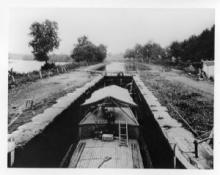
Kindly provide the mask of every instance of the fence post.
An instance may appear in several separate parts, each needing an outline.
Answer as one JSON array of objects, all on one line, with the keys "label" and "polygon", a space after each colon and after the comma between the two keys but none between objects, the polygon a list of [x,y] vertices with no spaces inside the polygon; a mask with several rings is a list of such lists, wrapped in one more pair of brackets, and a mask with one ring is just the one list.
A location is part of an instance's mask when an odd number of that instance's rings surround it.
[{"label": "fence post", "polygon": [[13,83],[15,83],[15,79],[13,75],[11,75]]},{"label": "fence post", "polygon": [[27,73],[28,78],[31,78],[29,73]]},{"label": "fence post", "polygon": [[39,75],[42,80],[42,75],[41,71],[39,71]]},{"label": "fence post", "polygon": [[65,67],[62,66],[62,70],[64,74],[66,72]]},{"label": "fence post", "polygon": [[25,109],[32,109],[34,103],[33,99],[27,99],[25,105]]}]

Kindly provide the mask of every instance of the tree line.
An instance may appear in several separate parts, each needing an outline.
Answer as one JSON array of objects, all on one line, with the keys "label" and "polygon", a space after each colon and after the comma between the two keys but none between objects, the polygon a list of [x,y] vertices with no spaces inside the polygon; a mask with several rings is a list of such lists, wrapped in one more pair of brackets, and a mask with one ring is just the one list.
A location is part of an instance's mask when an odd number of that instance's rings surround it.
[{"label": "tree line", "polygon": [[170,55],[180,59],[181,61],[188,62],[199,62],[202,60],[200,59],[210,60],[214,60],[214,45],[215,31],[215,27],[214,25],[210,28],[212,29],[205,29],[199,36],[193,35],[187,39],[181,42],[178,42],[176,41],[171,44],[169,48]]},{"label": "tree line", "polygon": [[149,42],[145,44],[141,45],[142,44],[136,44],[133,48],[129,49],[126,50],[124,54],[124,58],[131,58],[147,62],[156,61],[165,61],[163,62],[170,61],[172,57],[173,58],[174,58],[180,62],[184,63],[188,63],[199,62],[203,59],[204,60],[214,60],[214,43],[215,27],[214,25],[210,28],[212,29],[207,29],[203,30],[201,34],[197,35],[193,35],[183,41],[180,42],[176,41],[172,42],[168,47],[164,48],[163,48],[158,44],[153,42]]},{"label": "tree line", "polygon": [[139,60],[137,61],[142,61],[149,62],[157,60],[162,58],[166,56],[166,53],[164,49],[158,44],[150,41],[150,42],[147,43],[143,45],[139,44],[137,44],[131,49],[127,49],[124,54],[124,58],[133,58]]},{"label": "tree line", "polygon": [[[48,20],[43,21],[42,23],[38,22],[34,22],[30,27],[30,31],[29,35],[33,38],[32,39],[29,43],[29,46],[32,47],[32,52],[35,60],[40,61],[45,61],[45,66],[44,64],[45,69],[50,67],[48,62],[50,57],[49,58],[49,53],[58,48],[60,44],[60,39],[58,35],[58,26],[57,22]],[[102,62],[105,58],[107,54],[107,49],[105,45],[101,44],[97,46],[90,41],[89,41],[87,36],[81,36],[83,37],[79,37],[76,44],[74,44],[73,50],[70,56],[74,61],[78,62],[85,61],[89,63]]]}]

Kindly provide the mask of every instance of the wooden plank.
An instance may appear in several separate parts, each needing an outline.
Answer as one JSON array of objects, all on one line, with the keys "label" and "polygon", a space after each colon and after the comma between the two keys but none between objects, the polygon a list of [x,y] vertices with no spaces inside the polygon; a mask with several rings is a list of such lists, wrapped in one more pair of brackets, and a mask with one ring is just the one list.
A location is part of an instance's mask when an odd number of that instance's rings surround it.
[{"label": "wooden plank", "polygon": [[64,167],[66,163],[68,158],[70,155],[70,153],[73,147],[73,144],[71,144],[68,150],[65,155],[60,164],[60,167]]},{"label": "wooden plank", "polygon": [[133,168],[133,161],[132,156],[131,143],[137,144],[136,145],[136,151],[135,156],[139,158],[135,159],[137,160],[138,167],[139,167],[143,168],[143,164],[138,144],[139,143],[135,140],[129,140],[129,146],[127,147],[120,147],[119,144],[119,140],[115,140],[110,142],[106,142],[99,140],[89,139],[87,139],[82,141],[86,143],[85,147],[82,151],[80,148],[80,144],[79,143],[75,151],[69,167],[86,168],[97,168],[104,159],[106,156],[111,157],[111,160],[108,161],[104,163],[101,167],[102,168]]},{"label": "wooden plank", "polygon": [[74,153],[76,154],[74,156],[73,154],[72,160],[70,162],[70,167],[74,168],[77,167],[78,162],[85,147],[86,143],[84,142],[80,142],[77,146],[77,147]]},{"label": "wooden plank", "polygon": [[134,168],[140,168],[139,163],[138,155],[137,150],[136,144],[132,143],[131,145],[132,153],[133,167]]}]

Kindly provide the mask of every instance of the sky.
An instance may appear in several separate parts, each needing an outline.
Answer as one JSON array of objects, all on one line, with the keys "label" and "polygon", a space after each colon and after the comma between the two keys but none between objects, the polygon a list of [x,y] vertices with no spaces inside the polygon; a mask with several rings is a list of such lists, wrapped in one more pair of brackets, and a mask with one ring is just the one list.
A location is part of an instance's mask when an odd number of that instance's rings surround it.
[{"label": "sky", "polygon": [[102,43],[107,46],[108,52],[115,54],[124,52],[128,48],[132,48],[137,43],[143,44],[152,41],[157,43],[164,47],[168,46],[172,41],[181,41],[193,35],[198,35],[206,28],[210,28],[215,22],[215,14],[214,9],[167,9],[127,8],[57,8],[10,8],[9,35],[9,52],[14,53],[31,54],[31,48],[27,46],[31,38],[28,34],[32,23],[36,21],[41,22],[47,19],[57,22],[59,29],[58,34],[61,40],[59,49],[54,50],[54,53],[70,54],[78,37],[84,35],[88,36],[89,40],[98,45]]}]

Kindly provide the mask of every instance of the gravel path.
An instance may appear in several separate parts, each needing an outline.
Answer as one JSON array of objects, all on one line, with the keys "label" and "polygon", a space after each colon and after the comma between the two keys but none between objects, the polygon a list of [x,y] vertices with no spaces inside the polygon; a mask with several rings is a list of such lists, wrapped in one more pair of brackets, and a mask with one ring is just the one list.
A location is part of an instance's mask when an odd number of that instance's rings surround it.
[{"label": "gravel path", "polygon": [[170,81],[174,81],[182,83],[190,88],[197,90],[201,93],[208,98],[213,99],[214,97],[214,83],[209,81],[197,81],[191,78],[192,77],[187,77],[187,76],[183,71],[179,70],[171,69],[171,70],[166,72],[162,67],[163,66],[151,64],[147,64],[145,65],[151,69],[152,70],[148,70],[148,72],[156,73],[160,76]]}]

